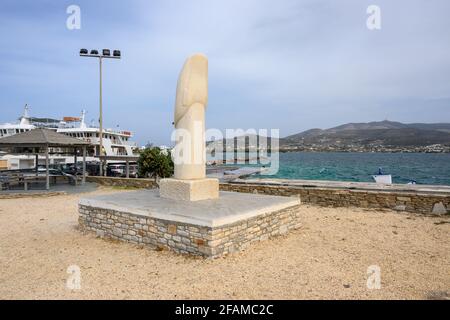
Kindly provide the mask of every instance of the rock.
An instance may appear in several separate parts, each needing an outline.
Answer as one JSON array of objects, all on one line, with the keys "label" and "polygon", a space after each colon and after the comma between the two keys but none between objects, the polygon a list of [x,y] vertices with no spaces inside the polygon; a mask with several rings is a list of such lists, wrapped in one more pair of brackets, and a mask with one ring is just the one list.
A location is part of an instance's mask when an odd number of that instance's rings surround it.
[{"label": "rock", "polygon": [[116,237],[121,237],[122,235],[122,230],[118,228],[114,228],[113,231],[113,235],[118,236]]},{"label": "rock", "polygon": [[404,205],[398,205],[394,207],[394,210],[399,211],[404,211],[406,210],[406,206]]},{"label": "rock", "polygon": [[432,210],[432,214],[438,215],[442,215],[447,213],[447,209],[446,208],[442,202],[438,202],[440,203],[435,203]]},{"label": "rock", "polygon": [[168,232],[171,234],[175,234],[177,233],[177,229],[176,225],[169,224],[168,228]]}]

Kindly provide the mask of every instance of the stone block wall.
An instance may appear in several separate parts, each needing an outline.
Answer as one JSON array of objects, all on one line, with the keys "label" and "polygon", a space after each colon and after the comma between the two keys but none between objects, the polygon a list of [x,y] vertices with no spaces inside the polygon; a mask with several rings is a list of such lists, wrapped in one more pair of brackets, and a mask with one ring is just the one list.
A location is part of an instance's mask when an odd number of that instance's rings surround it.
[{"label": "stone block wall", "polygon": [[141,188],[149,188],[149,189],[158,187],[157,183],[153,179],[133,178],[108,177],[107,177],[95,176],[88,176],[85,181],[97,183],[101,185],[108,186],[130,187]]},{"label": "stone block wall", "polygon": [[28,192],[20,193],[22,192],[12,193],[3,193],[5,194],[0,193],[0,199],[9,199],[28,198],[39,198],[44,197],[42,198],[49,197],[63,195],[67,194],[68,193],[63,191],[49,192],[44,191],[40,192]]},{"label": "stone block wall", "polygon": [[450,194],[446,195],[415,192],[404,192],[373,190],[360,190],[306,187],[282,186],[247,183],[225,183],[220,185],[221,190],[228,191],[263,194],[285,196],[299,195],[303,203],[307,203],[329,207],[345,207],[350,206],[368,208],[383,208],[416,213],[430,214],[433,210],[434,204],[441,203],[450,211]]},{"label": "stone block wall", "polygon": [[164,220],[107,209],[103,209],[87,206],[79,205],[79,224],[82,230],[95,232],[99,237],[119,240],[136,244],[140,244],[155,248],[172,250],[176,252],[208,257],[217,257],[244,249],[256,241],[262,241],[274,236],[284,234],[300,226],[300,206],[295,206],[275,212],[269,213],[215,228]]}]

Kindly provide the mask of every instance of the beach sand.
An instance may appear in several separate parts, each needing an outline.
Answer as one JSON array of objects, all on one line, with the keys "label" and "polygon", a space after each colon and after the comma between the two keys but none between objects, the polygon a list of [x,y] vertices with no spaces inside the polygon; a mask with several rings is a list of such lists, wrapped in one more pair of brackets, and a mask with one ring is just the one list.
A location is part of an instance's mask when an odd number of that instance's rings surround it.
[{"label": "beach sand", "polygon": [[[245,251],[214,260],[184,256],[167,251],[158,251],[120,242],[107,241],[79,231],[77,224],[77,202],[82,195],[65,195],[45,198],[0,199],[0,299],[413,299],[438,298],[450,291],[450,217],[427,217],[411,214],[350,208],[324,208],[303,205],[302,210],[303,227],[287,235],[274,238],[251,246]],[[75,264],[81,268],[81,290],[66,289],[67,268]],[[368,268],[377,264],[381,270],[381,289],[367,289]],[[120,192],[124,191],[102,188],[94,193]]]}]

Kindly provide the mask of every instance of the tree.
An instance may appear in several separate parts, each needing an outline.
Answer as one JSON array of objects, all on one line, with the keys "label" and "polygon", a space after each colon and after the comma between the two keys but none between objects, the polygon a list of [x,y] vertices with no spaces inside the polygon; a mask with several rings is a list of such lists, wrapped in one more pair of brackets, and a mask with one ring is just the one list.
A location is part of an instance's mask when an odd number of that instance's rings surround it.
[{"label": "tree", "polygon": [[151,177],[156,179],[154,180],[159,180],[159,178],[166,178],[172,176],[174,172],[174,164],[172,160],[170,152],[163,152],[160,148],[156,147],[150,147],[152,148],[147,148],[142,151],[138,160],[138,173],[140,177]]}]

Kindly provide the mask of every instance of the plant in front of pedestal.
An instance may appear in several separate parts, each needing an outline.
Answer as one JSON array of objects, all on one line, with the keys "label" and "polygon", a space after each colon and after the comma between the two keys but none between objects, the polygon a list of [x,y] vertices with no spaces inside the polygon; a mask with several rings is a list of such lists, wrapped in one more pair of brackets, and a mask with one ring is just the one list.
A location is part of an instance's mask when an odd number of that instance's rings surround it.
[{"label": "plant in front of pedestal", "polygon": [[156,180],[163,178],[171,177],[174,172],[174,164],[170,152],[165,150],[163,151],[157,147],[150,147],[152,148],[147,148],[142,151],[138,160],[138,173],[140,177],[150,177]]}]

